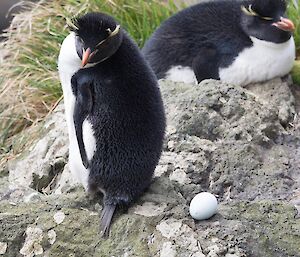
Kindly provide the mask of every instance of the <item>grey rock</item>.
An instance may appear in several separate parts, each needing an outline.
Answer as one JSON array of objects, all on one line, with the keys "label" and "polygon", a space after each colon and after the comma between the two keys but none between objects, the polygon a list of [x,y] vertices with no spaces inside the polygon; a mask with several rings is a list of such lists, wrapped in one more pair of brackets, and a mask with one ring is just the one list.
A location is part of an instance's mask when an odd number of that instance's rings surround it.
[{"label": "grey rock", "polygon": [[[25,153],[21,157],[19,160],[9,163],[9,176],[10,188],[13,189],[20,186],[25,187],[30,187],[38,191],[45,193],[55,190],[59,193],[63,190],[66,190],[75,183],[68,170],[63,169],[67,163],[68,153],[68,141],[67,128],[62,104],[60,104],[50,117],[45,122],[41,138]],[[69,176],[69,180],[65,178]]]},{"label": "grey rock", "polygon": [[[295,117],[294,98],[287,84],[280,79],[275,79],[264,84],[254,85],[247,89],[232,85],[228,85],[212,80],[203,81],[199,86],[194,86],[176,83],[163,82],[162,91],[168,116],[167,149],[179,153],[182,159],[188,151],[189,162],[184,164],[177,158],[177,165],[181,164],[187,175],[180,174],[181,180],[188,181],[204,190],[209,190],[218,195],[223,200],[228,200],[236,198],[245,200],[266,199],[279,199],[287,197],[292,186],[296,187],[293,177],[299,177],[299,171],[290,169],[289,164],[292,152],[281,141],[290,136],[285,125]],[[286,119],[283,125],[281,108],[286,111]],[[298,136],[294,136],[293,141],[298,142]],[[198,162],[199,166],[194,164]]]},{"label": "grey rock", "polygon": [[246,87],[249,91],[254,93],[265,105],[271,105],[273,108],[278,109],[278,116],[279,120],[284,127],[294,118],[295,112],[295,100],[293,95],[289,87],[292,83],[291,78],[287,76],[283,81],[279,78],[274,79],[265,83],[261,83],[251,84]]},{"label": "grey rock", "polygon": [[[167,128],[163,153],[150,188],[126,213],[116,215],[109,239],[103,240],[98,237],[99,213],[102,199],[89,200],[81,188],[76,187],[65,163],[67,159],[67,138],[62,106],[54,114],[52,126],[41,139],[22,159],[10,166],[9,176],[0,177],[0,184],[5,189],[0,189],[0,195],[6,195],[0,199],[0,241],[5,248],[7,256],[20,256],[21,253],[33,251],[50,256],[65,256],[71,254],[78,256],[146,256],[243,257],[247,256],[282,257],[300,256],[300,221],[297,209],[300,204],[300,136],[299,121],[295,115],[300,111],[295,107],[294,90],[286,80],[277,79],[261,84],[254,85],[244,88],[211,80],[203,81],[199,86],[165,81],[159,81],[165,104],[167,117]],[[209,220],[195,222],[189,215],[189,204],[192,198],[201,191],[208,191],[216,194],[219,202],[218,213]],[[53,218],[58,212],[63,214],[64,219],[58,224]],[[61,167],[54,172],[49,167],[53,166],[53,160],[59,161]],[[15,194],[5,194],[11,184],[15,184]],[[44,193],[36,193],[35,188]]]}]

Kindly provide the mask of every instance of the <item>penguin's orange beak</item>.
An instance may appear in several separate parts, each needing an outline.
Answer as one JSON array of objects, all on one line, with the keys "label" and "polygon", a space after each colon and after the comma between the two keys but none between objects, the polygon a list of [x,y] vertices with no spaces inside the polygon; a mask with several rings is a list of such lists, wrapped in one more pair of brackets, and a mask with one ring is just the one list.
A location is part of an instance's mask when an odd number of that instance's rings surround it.
[{"label": "penguin's orange beak", "polygon": [[85,49],[87,50],[83,49],[82,60],[81,66],[82,68],[85,67],[85,66],[89,61],[91,54],[91,49],[89,48]]},{"label": "penguin's orange beak", "polygon": [[286,31],[290,31],[290,32],[294,31],[295,27],[295,26],[292,21],[286,18],[281,17],[280,19],[281,20],[277,22],[272,24],[274,26],[275,26],[280,29]]}]

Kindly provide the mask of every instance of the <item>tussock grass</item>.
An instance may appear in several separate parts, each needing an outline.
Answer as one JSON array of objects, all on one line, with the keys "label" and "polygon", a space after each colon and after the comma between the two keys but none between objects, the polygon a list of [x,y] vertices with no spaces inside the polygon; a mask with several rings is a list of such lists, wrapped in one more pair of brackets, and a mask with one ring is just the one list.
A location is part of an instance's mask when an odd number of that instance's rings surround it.
[{"label": "tussock grass", "polygon": [[[11,146],[14,140],[13,136],[25,128],[36,124],[46,116],[56,105],[61,98],[62,93],[57,74],[57,59],[61,43],[69,31],[65,21],[76,16],[84,14],[90,11],[100,11],[113,15],[137,42],[140,47],[159,24],[165,19],[178,10],[177,6],[171,1],[150,0],[146,1],[140,0],[64,0],[46,1],[36,3],[25,3],[27,11],[15,16],[11,25],[5,35],[9,38],[0,47],[6,49],[7,57],[1,65],[0,76],[0,157],[11,151]],[[14,154],[23,148],[19,146]]]},{"label": "tussock grass", "polygon": [[291,73],[294,83],[300,85],[300,6],[298,1],[296,0],[290,0],[288,7],[288,17],[293,20],[294,23],[296,28],[294,32],[294,38],[296,46],[296,60],[293,68]]},{"label": "tussock grass", "polygon": [[[136,41],[140,47],[151,34],[160,23],[179,9],[172,0],[161,1],[157,0],[79,0],[59,0],[51,1],[43,0],[37,3],[24,3],[26,11],[15,16],[10,28],[6,33],[8,40],[0,44],[1,49],[5,48],[5,52],[8,57],[0,65],[0,164],[6,160],[8,153],[13,156],[18,153],[31,142],[32,136],[27,133],[16,134],[29,126],[34,134],[39,129],[34,129],[34,125],[38,124],[47,114],[51,112],[60,100],[62,95],[61,87],[57,75],[57,58],[61,43],[69,31],[66,24],[66,20],[90,11],[99,11],[108,13],[117,18],[122,25]],[[298,59],[300,56],[300,12],[297,0],[291,0],[288,9],[288,16],[295,22],[296,30],[294,35],[297,46]],[[300,81],[299,72],[293,72],[295,81]]]},{"label": "tussock grass", "polygon": [[296,0],[291,0],[289,3],[287,12],[288,16],[294,23],[296,28],[294,32],[294,38],[297,50],[297,57],[300,58],[300,5],[298,1]]},{"label": "tussock grass", "polygon": [[293,80],[295,84],[300,85],[300,60],[296,60],[293,68],[292,72],[291,72]]}]

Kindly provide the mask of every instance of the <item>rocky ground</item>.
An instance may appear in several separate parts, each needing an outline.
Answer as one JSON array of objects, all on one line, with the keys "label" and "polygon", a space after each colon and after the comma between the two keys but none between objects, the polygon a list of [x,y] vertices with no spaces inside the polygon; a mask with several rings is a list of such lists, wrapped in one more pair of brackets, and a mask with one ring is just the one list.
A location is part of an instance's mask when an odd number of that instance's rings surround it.
[{"label": "rocky ground", "polygon": [[[147,256],[240,257],[245,256],[262,257],[300,257],[300,221],[299,217],[300,195],[300,138],[299,113],[300,91],[297,86],[291,85],[288,79],[276,79],[262,84],[252,85],[245,88],[208,80],[197,86],[165,81],[160,82],[168,120],[167,132],[163,154],[155,173],[152,185],[142,198],[125,213],[119,212],[115,217],[109,240],[100,238],[98,232],[101,199],[90,199],[70,176],[67,164],[67,137],[62,104],[61,104],[43,126],[41,139],[18,160],[9,164],[7,169],[0,172],[0,253],[4,256]],[[188,207],[193,196],[202,191],[208,191],[216,195],[219,201],[218,213],[207,221],[195,221],[189,216]]]}]

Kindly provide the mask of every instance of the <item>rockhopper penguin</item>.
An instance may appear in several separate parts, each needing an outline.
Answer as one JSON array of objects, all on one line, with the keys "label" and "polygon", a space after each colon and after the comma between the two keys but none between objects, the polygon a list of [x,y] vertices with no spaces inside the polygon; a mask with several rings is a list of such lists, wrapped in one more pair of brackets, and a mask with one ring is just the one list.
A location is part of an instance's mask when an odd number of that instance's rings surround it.
[{"label": "rockhopper penguin", "polygon": [[208,78],[219,79],[225,82],[241,85],[263,81],[276,77],[285,75],[291,70],[295,57],[295,45],[291,33],[294,29],[293,22],[285,17],[286,5],[285,0],[251,0],[247,1],[231,0],[221,0],[197,4],[181,11],[162,23],[145,45],[143,49],[143,53],[159,79],[166,78],[175,81],[182,81],[188,83],[196,83]]},{"label": "rockhopper penguin", "polygon": [[89,13],[75,20],[73,24],[73,31],[67,36],[62,45],[59,57],[58,66],[60,78],[63,89],[70,144],[69,155],[69,162],[71,171],[82,183],[88,192],[102,192],[104,195],[101,219],[101,230],[104,236],[108,235],[110,225],[116,206],[121,205],[128,206],[138,198],[150,184],[154,170],[159,160],[161,154],[165,127],[165,116],[161,96],[155,75],[144,59],[137,46],[113,18],[103,13]]}]

